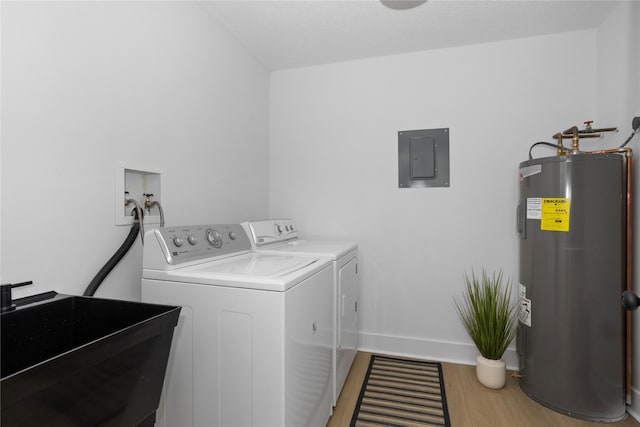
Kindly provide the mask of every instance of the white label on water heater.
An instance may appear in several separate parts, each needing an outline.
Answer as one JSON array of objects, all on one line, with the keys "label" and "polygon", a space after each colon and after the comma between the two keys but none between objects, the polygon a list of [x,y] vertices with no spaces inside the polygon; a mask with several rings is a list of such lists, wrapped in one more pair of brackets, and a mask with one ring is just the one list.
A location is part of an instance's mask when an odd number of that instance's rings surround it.
[{"label": "white label on water heater", "polygon": [[541,219],[542,215],[542,198],[527,198],[527,212],[526,219]]},{"label": "white label on water heater", "polygon": [[541,173],[541,165],[529,165],[531,166],[526,166],[519,169],[520,180],[522,181],[524,178]]},{"label": "white label on water heater", "polygon": [[531,300],[527,298],[521,298],[519,318],[520,322],[525,325],[531,327]]},{"label": "white label on water heater", "polygon": [[518,291],[518,295],[520,303],[519,312],[519,318],[520,322],[527,326],[531,327],[531,300],[526,298],[526,286],[519,282]]}]

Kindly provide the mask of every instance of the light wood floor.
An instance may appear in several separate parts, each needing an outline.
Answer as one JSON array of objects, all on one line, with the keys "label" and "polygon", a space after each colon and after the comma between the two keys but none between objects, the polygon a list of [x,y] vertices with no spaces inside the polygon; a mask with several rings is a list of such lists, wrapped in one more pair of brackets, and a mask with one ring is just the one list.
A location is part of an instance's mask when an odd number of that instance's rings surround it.
[{"label": "light wood floor", "polygon": [[[640,426],[638,422],[629,415],[626,420],[615,423],[594,423],[569,417],[546,408],[532,400],[521,391],[516,378],[509,376],[505,388],[498,390],[491,390],[479,384],[475,376],[475,366],[471,366],[447,363],[442,363],[447,403],[452,427],[556,427],[587,427],[602,426],[621,427]],[[355,360],[333,413],[326,427],[344,427],[349,425],[368,365],[371,353],[359,352]]]}]

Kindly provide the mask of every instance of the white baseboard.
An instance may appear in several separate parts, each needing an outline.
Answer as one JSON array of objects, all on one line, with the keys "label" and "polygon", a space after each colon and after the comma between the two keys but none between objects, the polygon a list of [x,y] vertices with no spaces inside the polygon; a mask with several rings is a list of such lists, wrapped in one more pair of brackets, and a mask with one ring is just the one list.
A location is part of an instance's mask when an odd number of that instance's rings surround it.
[{"label": "white baseboard", "polygon": [[[470,365],[475,365],[478,352],[475,345],[471,344],[407,337],[361,332],[359,335],[359,344],[358,349],[363,351],[409,357]],[[507,364],[507,368],[511,370],[518,370],[518,358],[515,348],[508,348],[503,358]]]},{"label": "white baseboard", "polygon": [[632,387],[631,394],[631,404],[627,406],[627,412],[635,419],[640,422],[640,390],[636,389],[637,388]]}]

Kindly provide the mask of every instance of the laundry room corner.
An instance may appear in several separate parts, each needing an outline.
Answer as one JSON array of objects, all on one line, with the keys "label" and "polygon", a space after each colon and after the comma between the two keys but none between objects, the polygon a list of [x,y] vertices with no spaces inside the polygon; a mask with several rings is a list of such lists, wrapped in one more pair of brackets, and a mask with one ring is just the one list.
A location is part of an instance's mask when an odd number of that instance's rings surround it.
[{"label": "laundry room corner", "polygon": [[[595,86],[596,75],[594,67],[552,67],[564,59],[564,52],[573,52],[587,64],[595,64],[596,30],[588,30],[521,39],[345,62],[273,72],[271,82],[270,157],[270,215],[295,217],[301,230],[311,230],[318,235],[357,241],[360,247],[362,272],[360,337],[365,349],[474,363],[469,340],[452,307],[452,296],[463,288],[464,273],[472,269],[500,270],[517,282],[517,246],[515,219],[517,192],[517,166],[533,142],[548,139],[549,130],[563,127],[566,121],[580,122],[596,113],[596,93],[582,89]],[[450,186],[442,188],[398,188],[398,131],[448,128],[450,144]]]}]

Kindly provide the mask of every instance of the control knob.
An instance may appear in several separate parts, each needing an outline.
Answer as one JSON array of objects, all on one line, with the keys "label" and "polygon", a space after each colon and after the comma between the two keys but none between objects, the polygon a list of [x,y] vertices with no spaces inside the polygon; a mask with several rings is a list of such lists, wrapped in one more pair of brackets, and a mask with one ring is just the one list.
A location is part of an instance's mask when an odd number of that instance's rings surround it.
[{"label": "control knob", "polygon": [[222,235],[219,231],[212,229],[208,229],[206,232],[206,236],[207,240],[212,246],[216,248],[220,248],[222,245]]},{"label": "control knob", "polygon": [[195,246],[198,240],[196,236],[192,234],[190,235],[189,235],[187,239],[190,244]]},{"label": "control knob", "polygon": [[235,240],[237,238],[237,234],[235,232],[231,231],[229,233],[229,237],[231,240]]},{"label": "control knob", "polygon": [[180,247],[184,244],[184,240],[182,237],[178,236],[177,236],[173,238],[173,242],[176,247]]}]

